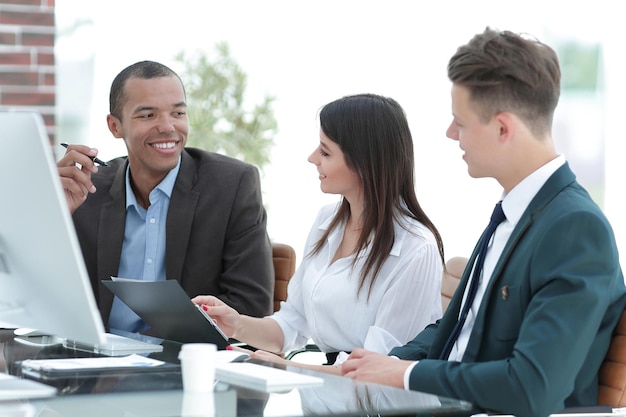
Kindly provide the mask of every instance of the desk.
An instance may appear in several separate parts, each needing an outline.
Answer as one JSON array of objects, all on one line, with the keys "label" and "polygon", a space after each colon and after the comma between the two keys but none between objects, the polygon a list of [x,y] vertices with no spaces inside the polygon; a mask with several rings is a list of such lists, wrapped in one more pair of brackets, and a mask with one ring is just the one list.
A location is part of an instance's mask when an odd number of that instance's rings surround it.
[{"label": "desk", "polygon": [[[88,416],[92,417],[139,416],[163,417],[180,416],[226,417],[281,416],[390,416],[409,415],[414,416],[467,415],[472,408],[469,403],[418,392],[403,390],[380,385],[358,382],[346,378],[289,367],[291,371],[314,374],[325,379],[322,386],[296,389],[280,393],[266,393],[229,385],[217,380],[213,393],[192,394],[183,392],[180,370],[165,372],[137,373],[127,372],[117,375],[102,375],[95,377],[75,377],[58,380],[46,380],[41,382],[57,387],[59,394],[52,398],[28,401],[14,406],[29,408],[24,414],[10,414],[16,416],[61,417]],[[10,330],[0,330],[0,370],[15,375],[21,375],[20,360],[32,358],[81,357],[87,354],[66,349],[61,345],[39,346],[26,345],[16,340]],[[178,343],[167,343],[158,358],[176,361]],[[0,402],[0,416],[3,408],[10,407],[14,404]]]}]

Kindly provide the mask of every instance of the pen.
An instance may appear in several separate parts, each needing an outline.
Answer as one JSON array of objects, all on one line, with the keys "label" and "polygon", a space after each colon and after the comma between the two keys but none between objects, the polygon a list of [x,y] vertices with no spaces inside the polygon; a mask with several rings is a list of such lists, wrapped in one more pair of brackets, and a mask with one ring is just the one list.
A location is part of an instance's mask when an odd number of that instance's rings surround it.
[{"label": "pen", "polygon": [[[90,157],[93,161],[93,162],[98,164],[102,166],[110,166],[105,162],[96,157]],[[60,143],[60,145],[66,148],[68,148],[69,145],[66,143]]]}]

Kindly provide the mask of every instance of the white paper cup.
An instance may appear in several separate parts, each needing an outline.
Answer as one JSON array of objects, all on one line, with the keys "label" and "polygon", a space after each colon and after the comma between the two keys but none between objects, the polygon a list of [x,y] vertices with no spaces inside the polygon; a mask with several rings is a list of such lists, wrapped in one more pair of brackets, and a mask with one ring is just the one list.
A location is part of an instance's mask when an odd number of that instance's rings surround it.
[{"label": "white paper cup", "polygon": [[215,407],[214,392],[196,392],[184,391],[182,404],[181,415],[183,417],[215,417]]},{"label": "white paper cup", "polygon": [[190,392],[212,392],[213,388],[215,375],[216,345],[207,343],[191,343],[183,345],[179,353],[179,358],[181,363],[183,386],[184,390]]}]

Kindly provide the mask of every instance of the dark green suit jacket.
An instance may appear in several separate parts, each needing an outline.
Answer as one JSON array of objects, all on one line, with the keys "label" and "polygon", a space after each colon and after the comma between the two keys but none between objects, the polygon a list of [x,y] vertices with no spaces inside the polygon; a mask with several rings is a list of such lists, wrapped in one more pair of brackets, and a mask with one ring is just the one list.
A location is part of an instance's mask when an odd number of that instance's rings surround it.
[{"label": "dark green suit jacket", "polygon": [[541,417],[571,406],[596,405],[598,385],[597,373],[608,348],[612,332],[626,304],[626,292],[613,232],[603,213],[579,184],[567,163],[553,174],[530,203],[511,235],[496,266],[483,298],[462,362],[437,360],[457,318],[471,267],[476,251],[472,255],[459,286],[444,316],[436,323],[429,326],[407,345],[393,349],[390,353],[403,359],[420,360],[410,375],[410,389],[471,401],[478,409],[496,411],[523,417]]}]

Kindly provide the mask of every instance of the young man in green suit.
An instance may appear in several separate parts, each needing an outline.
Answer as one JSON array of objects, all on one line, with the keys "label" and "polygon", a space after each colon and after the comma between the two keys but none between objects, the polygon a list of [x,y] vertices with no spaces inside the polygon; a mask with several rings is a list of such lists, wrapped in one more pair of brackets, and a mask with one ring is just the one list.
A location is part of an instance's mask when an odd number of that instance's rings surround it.
[{"label": "young man in green suit", "polygon": [[568,407],[595,405],[597,401],[598,371],[608,348],[613,330],[626,305],[626,292],[613,232],[605,216],[579,184],[564,157],[556,152],[551,135],[552,118],[560,95],[560,69],[556,53],[545,44],[507,31],[501,32],[488,29],[457,50],[448,65],[448,75],[452,83],[452,121],[446,136],[458,142],[472,178],[493,177],[503,186],[502,208],[506,217],[490,240],[481,274],[477,277],[478,289],[459,335],[451,341],[451,352],[442,354],[465,303],[477,250],[472,255],[459,286],[443,318],[425,329],[406,345],[393,349],[388,356],[356,349],[342,367],[343,374],[352,378],[372,381],[469,401],[479,410],[514,414],[518,417],[545,416]]}]

